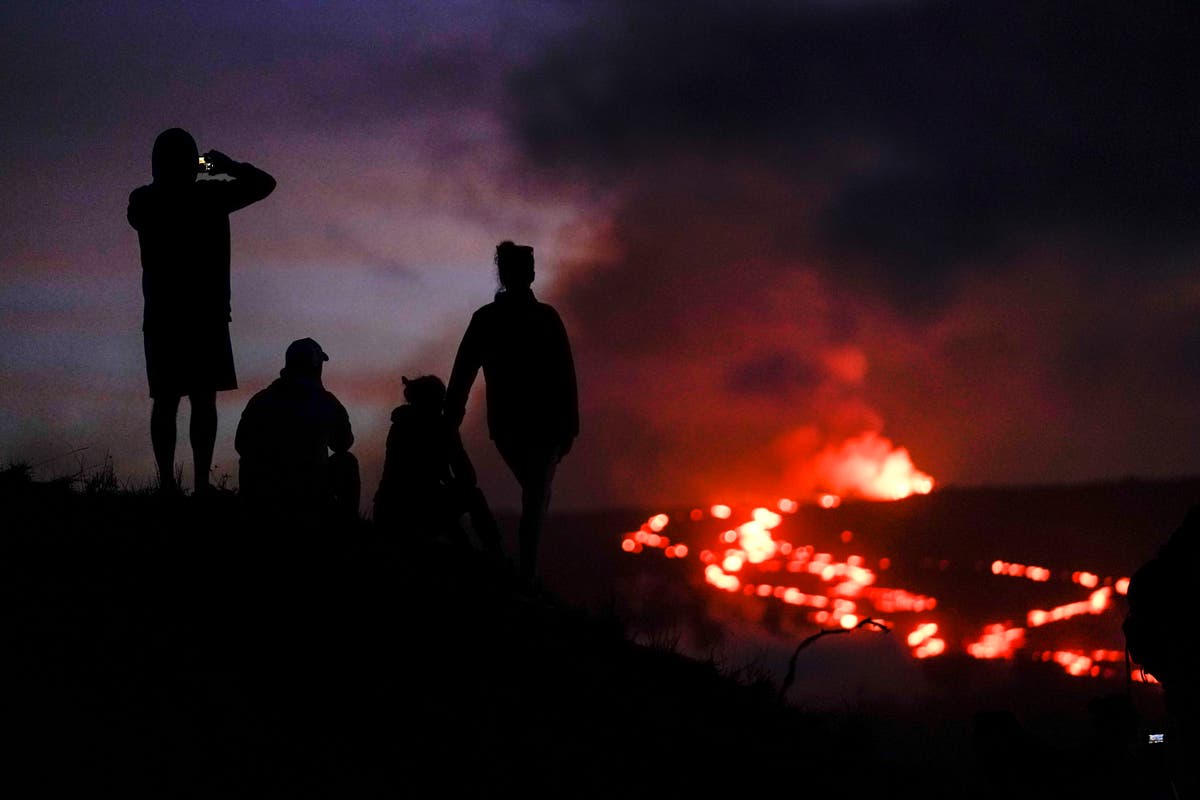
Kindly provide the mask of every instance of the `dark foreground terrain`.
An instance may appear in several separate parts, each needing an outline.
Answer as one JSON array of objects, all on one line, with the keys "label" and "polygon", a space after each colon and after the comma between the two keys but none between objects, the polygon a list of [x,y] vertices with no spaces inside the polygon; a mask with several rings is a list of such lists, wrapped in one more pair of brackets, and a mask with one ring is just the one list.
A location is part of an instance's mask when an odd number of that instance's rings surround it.
[{"label": "dark foreground terrain", "polygon": [[1136,745],[1137,721],[1120,695],[1096,702],[1091,734],[1070,746],[1029,735],[1003,708],[962,709],[960,715],[804,713],[777,701],[778,686],[746,671],[632,643],[617,615],[591,612],[517,590],[508,574],[470,552],[380,538],[368,522],[318,533],[247,527],[233,495],[169,500],[102,487],[80,492],[65,483],[33,483],[21,469],[0,475],[3,685],[0,714],[11,740],[1,778],[10,796],[289,797],[307,796],[770,797],[1041,797],[1100,793],[1153,798],[1162,784],[1157,752]]}]

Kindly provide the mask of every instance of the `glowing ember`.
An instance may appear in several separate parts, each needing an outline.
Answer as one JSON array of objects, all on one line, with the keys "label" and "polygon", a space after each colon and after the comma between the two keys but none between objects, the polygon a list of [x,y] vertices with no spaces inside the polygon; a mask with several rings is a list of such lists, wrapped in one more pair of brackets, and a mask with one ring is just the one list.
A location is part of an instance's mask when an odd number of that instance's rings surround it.
[{"label": "glowing ember", "polygon": [[1093,592],[1086,601],[1081,601],[1056,607],[1047,611],[1035,610],[1029,612],[1027,620],[1030,627],[1038,627],[1052,622],[1056,622],[1084,614],[1102,614],[1110,607],[1112,588],[1104,587]]},{"label": "glowing ember", "polygon": [[944,640],[935,636],[938,631],[938,624],[930,622],[921,624],[907,636],[907,643],[913,650],[914,657],[921,659],[937,656],[945,652],[946,645]]},{"label": "glowing ember", "polygon": [[929,658],[943,654],[946,648],[944,640],[935,637],[930,639],[915,649],[913,653],[916,658],[921,659]]},{"label": "glowing ember", "polygon": [[765,529],[769,530],[778,527],[782,522],[782,517],[778,514],[761,507],[753,509],[752,514],[752,518],[754,522],[760,525]]},{"label": "glowing ember", "polygon": [[991,568],[992,573],[996,575],[1006,575],[1012,577],[1020,577],[1036,582],[1048,582],[1052,574],[1047,568],[997,560],[992,563]]},{"label": "glowing ember", "polygon": [[1025,643],[1025,630],[1021,628],[1008,628],[1002,624],[994,624],[985,627],[982,637],[977,641],[967,645],[966,650],[969,655],[980,659],[1013,658],[1017,650],[1023,647]]},{"label": "glowing ember", "polygon": [[1089,652],[1071,651],[1044,651],[1034,657],[1044,661],[1059,664],[1068,674],[1078,677],[1088,676],[1093,677],[1098,677],[1103,674],[1107,677],[1114,677],[1119,671],[1110,667],[1106,668],[1102,664],[1123,664],[1125,654],[1121,651],[1100,649]]},{"label": "glowing ember", "polygon": [[740,582],[736,576],[729,575],[725,574],[719,566],[713,564],[705,568],[705,578],[707,582],[725,591],[736,592],[740,586]]},{"label": "glowing ember", "polygon": [[907,642],[910,647],[917,647],[930,638],[937,632],[939,626],[935,623],[926,623],[917,627],[907,638]]},{"label": "glowing ember", "polygon": [[1088,652],[1059,650],[1055,651],[1043,651],[1039,654],[1035,654],[1035,659],[1058,664],[1070,675],[1078,677],[1088,676],[1097,677],[1103,674],[1107,677],[1114,677],[1120,671],[1110,665],[1123,665],[1124,659],[1124,651],[1100,649]]}]

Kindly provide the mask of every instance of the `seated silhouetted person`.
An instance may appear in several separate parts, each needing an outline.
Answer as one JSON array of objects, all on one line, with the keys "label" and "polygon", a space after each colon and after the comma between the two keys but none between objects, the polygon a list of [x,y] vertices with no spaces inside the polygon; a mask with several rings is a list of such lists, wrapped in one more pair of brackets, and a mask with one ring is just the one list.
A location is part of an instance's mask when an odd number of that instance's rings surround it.
[{"label": "seated silhouetted person", "polygon": [[324,521],[332,516],[345,521],[357,517],[360,490],[358,462],[349,451],[354,441],[347,410],[322,384],[323,363],[329,358],[315,340],[307,338],[294,341],[287,349],[281,377],[251,398],[243,413],[236,432],[235,447],[240,457],[239,480],[241,495],[252,510],[277,513],[298,521]]},{"label": "seated silhouetted person", "polygon": [[460,543],[468,541],[459,521],[464,514],[469,515],[472,528],[486,549],[495,555],[500,553],[499,533],[483,493],[477,485],[476,474],[462,443],[458,430],[444,415],[445,386],[437,376],[428,375],[411,380],[403,378],[405,404],[393,409],[382,477],[374,501],[374,518],[377,525],[388,531],[411,531],[426,537],[445,537]]},{"label": "seated silhouetted person", "polygon": [[[174,127],[158,135],[152,153],[153,183],[136,188],[129,198],[128,221],[139,234],[144,302],[144,343],[150,395],[152,399],[151,437],[162,490],[177,491],[173,468],[176,443],[176,419],[180,398],[188,395],[191,407],[190,435],[195,467],[195,487],[198,493],[207,489],[217,428],[216,391],[237,389],[230,335],[230,237],[229,214],[267,197],[277,185],[271,176],[250,164],[236,162],[218,151],[206,152],[207,170],[200,168],[197,146],[190,133]],[[200,171],[229,176],[232,180],[195,180]]]},{"label": "seated silhouetted person", "polygon": [[493,302],[475,311],[457,353],[447,391],[446,415],[456,427],[464,417],[468,395],[481,367],[485,375],[488,426],[492,440],[522,489],[522,509],[519,527],[520,566],[523,579],[533,581],[542,522],[549,506],[551,485],[559,461],[568,453],[579,431],[579,421],[576,380],[571,349],[563,323],[554,308],[536,300],[531,288],[534,277],[534,248],[505,241],[496,247],[495,262],[502,288]]}]

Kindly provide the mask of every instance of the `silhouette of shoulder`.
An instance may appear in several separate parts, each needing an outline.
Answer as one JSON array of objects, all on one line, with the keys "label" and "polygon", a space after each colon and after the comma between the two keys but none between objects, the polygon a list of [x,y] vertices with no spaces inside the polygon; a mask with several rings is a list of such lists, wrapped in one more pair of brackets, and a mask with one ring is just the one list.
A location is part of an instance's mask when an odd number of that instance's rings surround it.
[{"label": "silhouette of shoulder", "polygon": [[135,188],[130,194],[127,215],[128,222],[135,229],[140,230],[146,222],[150,210],[149,206],[153,201],[153,188],[149,185],[145,185]]},{"label": "silhouette of shoulder", "polygon": [[493,438],[534,433],[561,440],[573,439],[579,431],[577,390],[573,359],[566,331],[558,312],[551,306],[536,300],[531,291],[501,293],[493,302],[478,309],[473,315],[458,351],[447,390],[446,409],[451,420],[457,422],[463,418],[467,399],[478,370],[482,367],[486,380],[488,425]]},{"label": "silhouette of shoulder", "polygon": [[422,457],[435,461],[446,461],[447,441],[454,431],[440,413],[434,413],[408,404],[395,407],[391,415],[392,427],[389,433],[386,447],[389,452],[407,450],[409,456],[419,452]]},{"label": "silhouette of shoulder", "polygon": [[530,295],[525,298],[507,298],[503,296],[480,308],[473,314],[462,343],[465,350],[464,357],[484,368],[499,366],[499,362],[519,362],[531,365],[537,362],[527,356],[567,346],[566,331],[558,312],[550,305],[536,300]]},{"label": "silhouette of shoulder", "polygon": [[315,381],[279,379],[252,396],[245,409],[235,437],[235,449],[242,455],[267,447],[276,447],[280,439],[289,437],[289,429],[296,424],[309,425],[328,437],[327,446],[335,452],[344,452],[352,447],[354,439],[347,410],[334,394]]},{"label": "silhouette of shoulder", "polygon": [[540,301],[531,295],[511,298],[501,295],[501,296],[476,310],[472,318],[473,322],[478,320],[479,324],[488,325],[502,324],[513,317],[522,317],[543,322],[553,322],[561,325],[561,319],[556,309],[551,305]]}]

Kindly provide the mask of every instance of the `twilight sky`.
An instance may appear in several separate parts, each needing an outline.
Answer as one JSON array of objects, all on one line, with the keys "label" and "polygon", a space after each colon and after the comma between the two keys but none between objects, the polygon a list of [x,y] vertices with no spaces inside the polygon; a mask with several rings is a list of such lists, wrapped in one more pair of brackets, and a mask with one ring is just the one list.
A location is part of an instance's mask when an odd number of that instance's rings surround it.
[{"label": "twilight sky", "polygon": [[[311,335],[331,354],[325,384],[349,406],[370,497],[401,374],[446,373],[469,314],[495,291],[490,252],[505,237],[536,246],[539,296],[559,307],[572,338],[581,382],[583,434],[555,486],[558,508],[796,495],[833,485],[847,441],[886,452],[885,436],[941,484],[1021,483],[1200,473],[1200,163],[1200,11],[1191,3],[1135,3],[1104,12],[1071,4],[878,0],[673,3],[38,3],[15,1],[0,7],[0,176],[10,192],[0,233],[0,460],[31,460],[42,477],[71,471],[77,461],[54,457],[86,445],[89,463],[110,452],[123,476],[151,476],[137,238],[124,219],[129,190],[149,180],[149,149],[158,131],[179,124],[209,147],[269,170],[280,182],[272,197],[233,216],[233,337],[241,390],[219,395],[218,472],[237,473],[231,437],[246,399],[276,376],[288,341]],[[467,443],[498,506],[515,496],[473,408]]]}]

